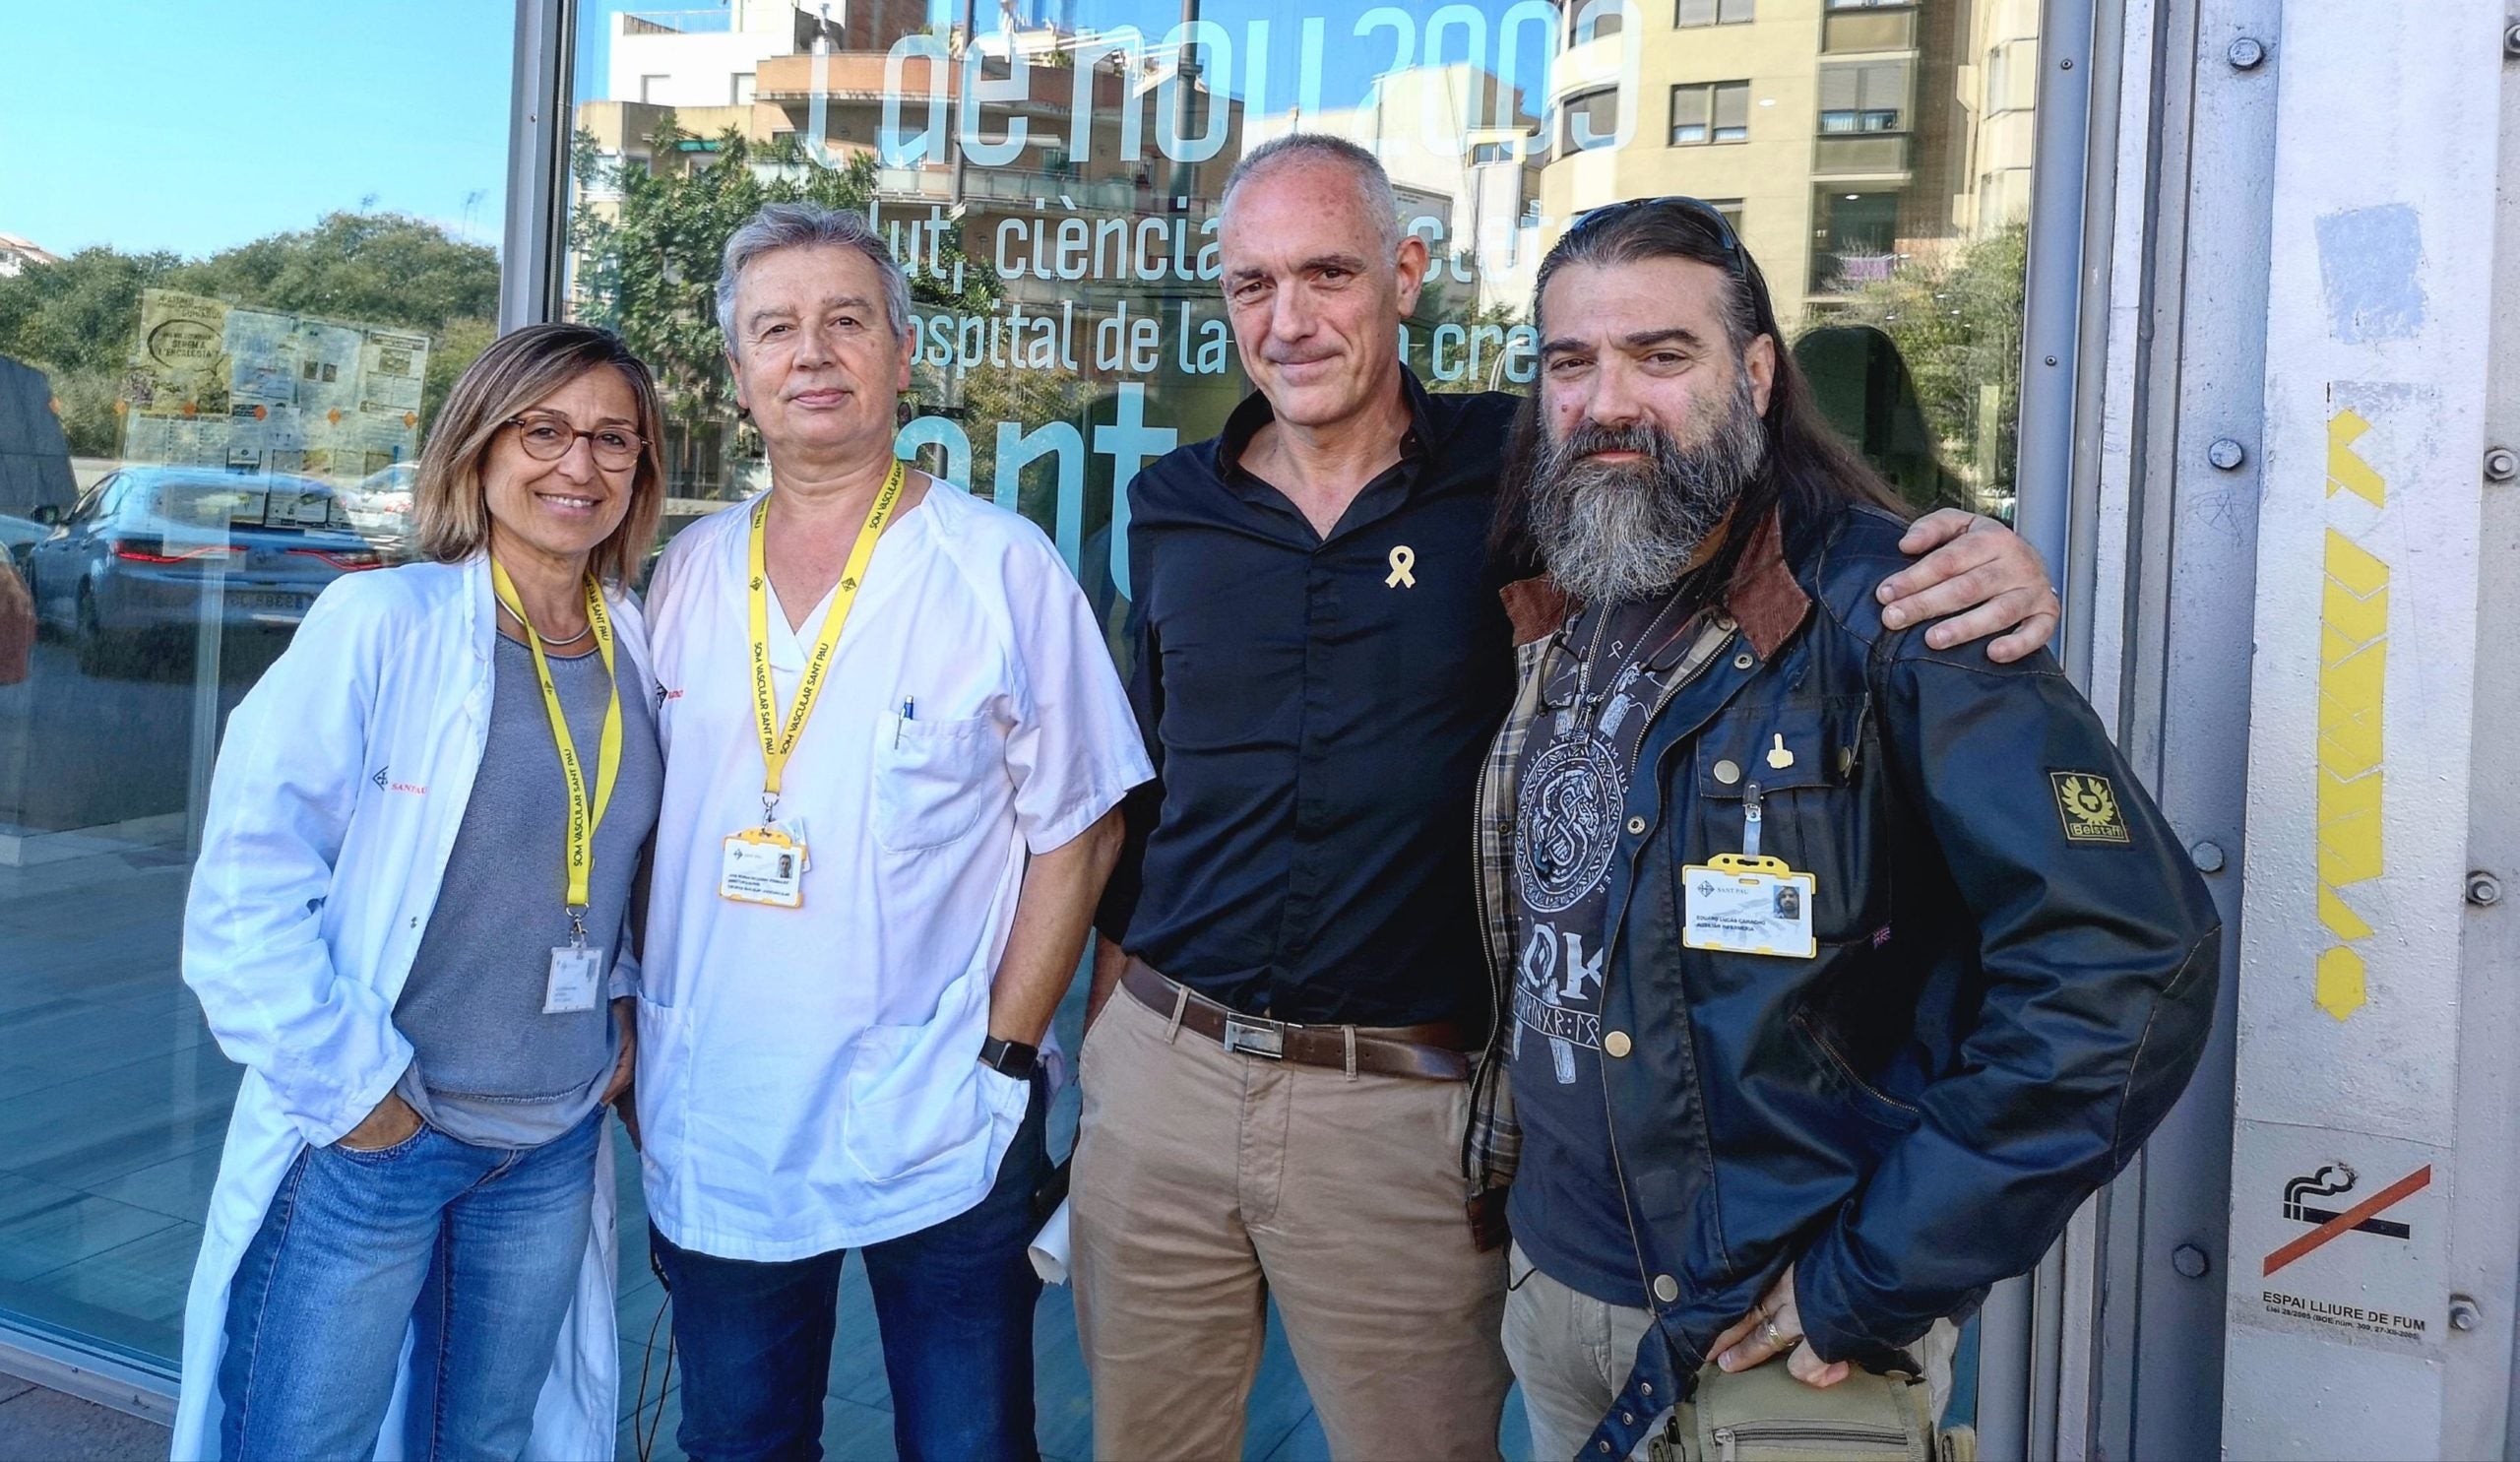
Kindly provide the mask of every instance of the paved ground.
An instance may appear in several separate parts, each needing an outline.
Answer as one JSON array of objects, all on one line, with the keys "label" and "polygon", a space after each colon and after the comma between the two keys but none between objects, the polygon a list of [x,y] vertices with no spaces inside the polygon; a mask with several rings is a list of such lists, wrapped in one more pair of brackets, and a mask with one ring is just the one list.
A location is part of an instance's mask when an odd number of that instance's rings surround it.
[{"label": "paved ground", "polygon": [[166,1456],[168,1430],[158,1424],[135,1418],[0,1373],[0,1462],[158,1462]]}]

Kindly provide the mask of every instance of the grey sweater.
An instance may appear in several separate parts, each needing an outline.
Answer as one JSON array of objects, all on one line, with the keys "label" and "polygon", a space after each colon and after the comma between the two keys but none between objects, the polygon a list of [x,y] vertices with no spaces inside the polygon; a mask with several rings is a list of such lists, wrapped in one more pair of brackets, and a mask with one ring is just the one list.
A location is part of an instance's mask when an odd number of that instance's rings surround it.
[{"label": "grey sweater", "polygon": [[[499,1147],[531,1147],[568,1132],[594,1109],[618,1057],[618,1037],[603,988],[589,1011],[543,1013],[552,948],[568,943],[563,858],[568,795],[529,647],[501,636],[497,643],[492,706],[486,745],[432,914],[395,1011],[395,1022],[416,1052],[397,1091],[432,1125],[463,1142]],[[596,837],[586,928],[607,971],[618,954],[633,881],[656,821],[662,783],[651,689],[628,654],[616,650],[624,745],[614,792]],[[593,795],[608,690],[602,661],[591,652],[552,660],[552,674]]]}]

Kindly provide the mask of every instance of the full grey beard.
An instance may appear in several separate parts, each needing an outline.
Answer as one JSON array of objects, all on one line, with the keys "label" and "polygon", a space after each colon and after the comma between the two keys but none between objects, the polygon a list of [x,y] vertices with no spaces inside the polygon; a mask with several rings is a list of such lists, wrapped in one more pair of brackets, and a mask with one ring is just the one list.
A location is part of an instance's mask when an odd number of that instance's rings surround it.
[{"label": "full grey beard", "polygon": [[[1623,430],[1582,422],[1563,437],[1544,444],[1530,498],[1528,527],[1555,584],[1586,604],[1625,604],[1651,600],[1675,584],[1765,464],[1766,430],[1752,403],[1748,378],[1743,374],[1721,419],[1698,445],[1684,448],[1659,427],[1646,422]],[[1616,464],[1595,461],[1590,454],[1622,449],[1642,454],[1643,461]]]}]

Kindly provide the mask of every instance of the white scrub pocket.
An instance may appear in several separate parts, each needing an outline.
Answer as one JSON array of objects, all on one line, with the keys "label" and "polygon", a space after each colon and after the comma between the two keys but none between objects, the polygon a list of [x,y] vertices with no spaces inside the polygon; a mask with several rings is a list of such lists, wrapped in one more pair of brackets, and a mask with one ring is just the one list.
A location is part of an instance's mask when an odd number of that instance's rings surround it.
[{"label": "white scrub pocket", "polygon": [[927,722],[896,716],[879,733],[873,765],[873,807],[876,840],[889,851],[905,853],[943,847],[969,835],[1007,795],[1009,783],[1003,764],[1002,733],[988,718]]},{"label": "white scrub pocket", "polygon": [[975,1182],[986,1156],[990,1126],[980,1077],[989,1074],[969,1051],[956,1062],[953,1036],[962,1022],[941,1020],[931,1027],[870,1026],[857,1040],[848,1079],[843,1145],[859,1174],[870,1182],[889,1184],[920,1179],[948,1186]]}]

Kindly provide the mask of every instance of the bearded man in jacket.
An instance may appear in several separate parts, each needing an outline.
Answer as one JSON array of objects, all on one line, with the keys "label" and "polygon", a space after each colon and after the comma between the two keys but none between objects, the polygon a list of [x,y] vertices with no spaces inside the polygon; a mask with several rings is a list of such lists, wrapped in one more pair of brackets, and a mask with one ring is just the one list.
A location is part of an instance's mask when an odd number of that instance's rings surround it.
[{"label": "bearded man in jacket", "polygon": [[2186,1085],[2210,1027],[2221,930],[2214,908],[2168,823],[2047,652],[2010,664],[1884,625],[1874,586],[1900,563],[1897,499],[1820,422],[1782,338],[1764,281],[1725,219],[1694,199],[1654,199],[1595,211],[1567,232],[1539,272],[1541,392],[1524,413],[1498,530],[1548,571],[1506,591],[1519,641],[1517,702],[1485,764],[1479,820],[1490,948],[1505,989],[1473,1134],[1491,1182],[1505,1183],[1516,1245],[1503,1333],[1543,1458],[1628,1456],[1658,1424],[1717,1443],[1761,1424],[1929,1440],[1925,1372],[1949,1352],[1928,1338],[2038,1259],[2084,1198],[2122,1168]]}]

